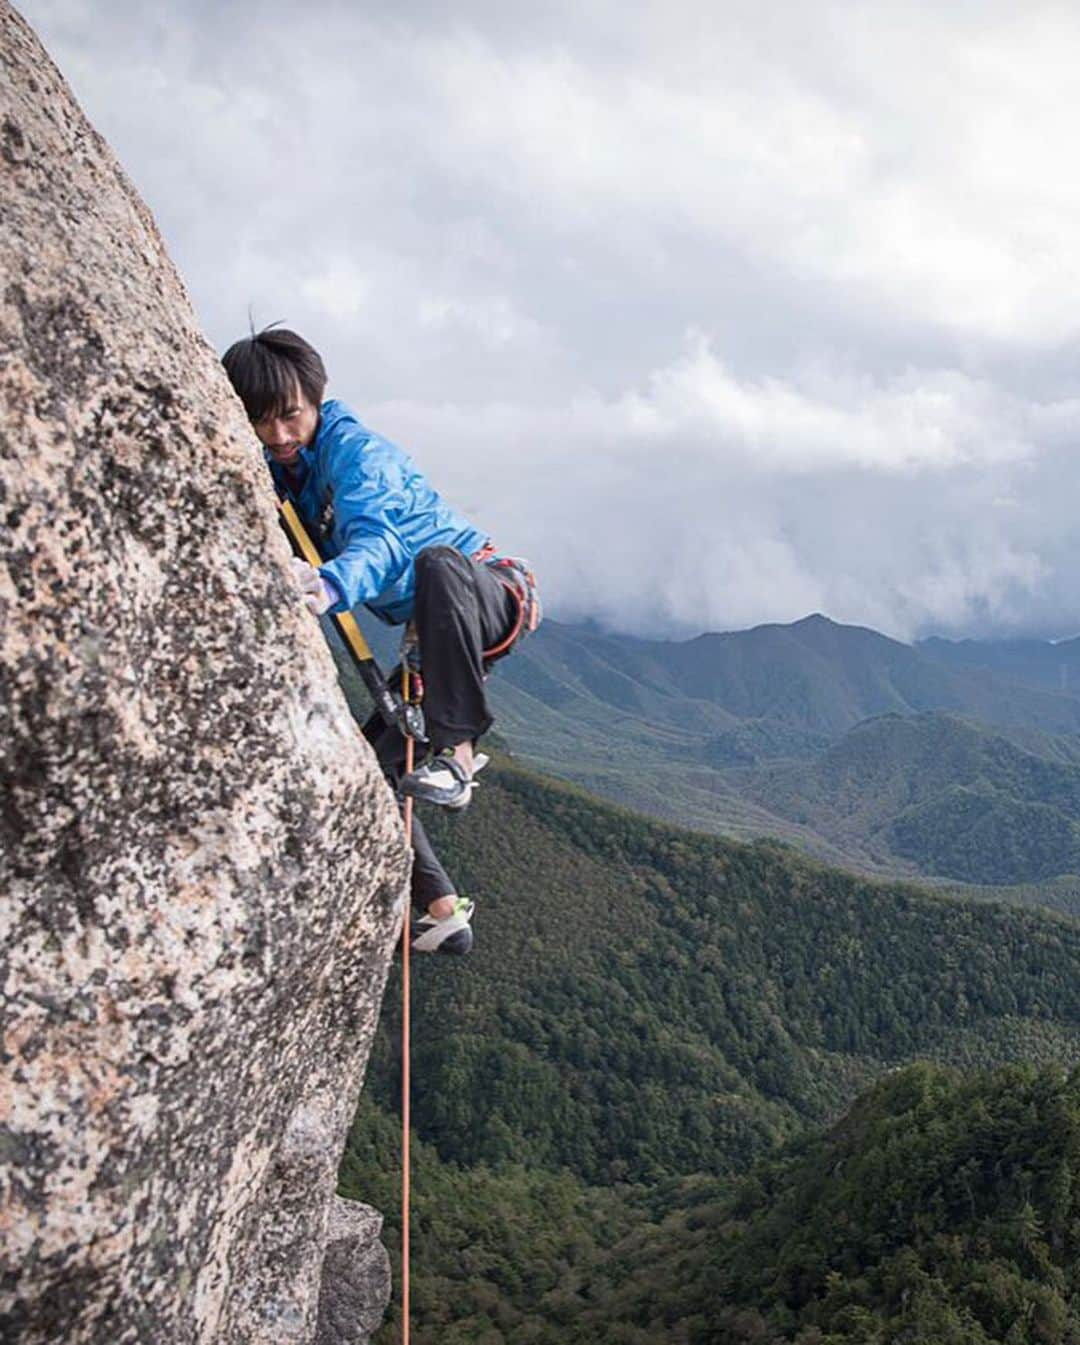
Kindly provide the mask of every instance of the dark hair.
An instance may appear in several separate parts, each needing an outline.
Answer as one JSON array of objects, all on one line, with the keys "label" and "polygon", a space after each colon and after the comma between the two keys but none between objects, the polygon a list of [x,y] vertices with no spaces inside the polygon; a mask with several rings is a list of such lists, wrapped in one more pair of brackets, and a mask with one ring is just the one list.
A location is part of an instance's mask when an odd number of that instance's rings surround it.
[{"label": "dark hair", "polygon": [[226,372],[252,423],[257,423],[269,415],[282,415],[295,395],[297,384],[307,400],[317,407],[322,403],[327,377],[322,359],[312,346],[296,333],[282,327],[269,327],[232,344],[221,359]]}]

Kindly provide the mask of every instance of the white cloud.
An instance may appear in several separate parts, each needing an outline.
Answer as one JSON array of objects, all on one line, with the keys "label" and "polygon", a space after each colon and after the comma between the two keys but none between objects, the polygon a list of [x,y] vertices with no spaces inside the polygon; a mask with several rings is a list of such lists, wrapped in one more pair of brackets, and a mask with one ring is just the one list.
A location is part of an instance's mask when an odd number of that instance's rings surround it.
[{"label": "white cloud", "polygon": [[712,352],[706,339],[696,336],[687,355],[653,376],[647,401],[633,394],[627,398],[627,415],[659,436],[687,439],[713,435],[726,456],[736,455],[750,472],[809,475],[857,466],[888,472],[944,472],[957,465],[1024,458],[1033,448],[1023,437],[1024,410],[989,386],[951,370],[905,370],[882,386],[865,377],[839,376],[820,363],[793,379],[769,377],[740,381]]},{"label": "white cloud", "polygon": [[301,296],[318,307],[333,319],[345,321],[362,317],[371,302],[374,286],[372,277],[348,258],[342,258],[320,268],[303,281],[300,288]]},{"label": "white cloud", "polygon": [[1080,423],[1080,184],[1070,169],[1080,96],[1074,70],[1080,12],[1063,4],[961,3],[935,9],[910,3],[724,4],[500,6],[480,0],[453,7],[315,0],[302,17],[280,0],[179,4],[153,15],[133,5],[24,0],[23,6],[156,213],[213,341],[222,347],[255,322],[289,321],[324,351],[334,392],[414,451],[446,494],[541,567],[554,609],[635,628],[725,626],[799,617],[812,608],[895,632],[1080,629],[1077,428]]},{"label": "white cloud", "polygon": [[419,305],[419,323],[423,328],[461,332],[467,336],[477,337],[487,349],[492,350],[541,339],[542,335],[537,325],[515,311],[514,307],[507,297],[499,295],[469,299],[441,296],[422,299]]},{"label": "white cloud", "polygon": [[413,449],[454,500],[474,510],[504,546],[529,552],[563,611],[644,632],[659,626],[729,628],[764,620],[793,620],[813,609],[903,635],[984,625],[1023,626],[1064,598],[1056,573],[1062,547],[1080,563],[1080,531],[1060,503],[1060,472],[1074,472],[1055,437],[1062,407],[1031,405],[953,371],[906,371],[885,385],[811,370],[804,381],[739,380],[698,340],[638,389],[611,401],[584,396],[563,411],[502,403],[482,408],[391,403],[371,408],[371,421]]}]

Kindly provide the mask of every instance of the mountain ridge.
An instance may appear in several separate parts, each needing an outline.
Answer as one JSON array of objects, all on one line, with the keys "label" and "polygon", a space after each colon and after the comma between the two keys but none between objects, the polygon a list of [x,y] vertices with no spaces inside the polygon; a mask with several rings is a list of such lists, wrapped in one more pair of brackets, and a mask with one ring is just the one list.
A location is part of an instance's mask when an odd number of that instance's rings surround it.
[{"label": "mountain ridge", "polygon": [[[702,634],[685,641],[647,640],[549,620],[494,671],[489,687],[500,735],[519,759],[601,796],[662,819],[736,839],[775,837],[823,860],[872,875],[996,885],[1028,885],[1051,905],[1062,905],[1061,879],[1076,869],[1070,835],[1080,813],[1052,808],[1038,790],[1050,777],[1046,771],[999,770],[973,798],[967,778],[940,781],[940,823],[929,802],[922,817],[884,816],[881,808],[897,787],[877,772],[864,725],[877,721],[875,751],[901,763],[910,733],[904,722],[928,715],[952,716],[952,737],[943,758],[958,759],[972,723],[998,740],[983,742],[988,762],[1021,751],[1058,767],[1080,765],[1080,699],[1047,689],[1043,669],[1032,673],[1029,686],[1019,685],[994,668],[996,646],[978,663],[970,646],[957,666],[922,646],[904,644],[865,627],[842,625],[817,612],[792,624],[768,623],[743,631]],[[864,754],[861,788],[870,792],[889,785],[882,797],[842,813],[828,796],[827,781],[839,755],[853,759]],[[996,839],[986,855],[963,840],[973,817]],[[372,643],[388,661],[396,657],[393,634],[382,627],[370,631]],[[998,832],[1011,827],[1025,832],[1025,841],[1006,856]]]}]

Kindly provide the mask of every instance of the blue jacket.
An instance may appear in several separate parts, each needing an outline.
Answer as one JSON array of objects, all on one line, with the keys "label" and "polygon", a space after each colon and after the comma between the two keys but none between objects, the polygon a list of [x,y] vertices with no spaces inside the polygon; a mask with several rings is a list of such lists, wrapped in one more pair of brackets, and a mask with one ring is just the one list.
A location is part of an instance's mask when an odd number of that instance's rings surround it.
[{"label": "blue jacket", "polygon": [[411,618],[415,591],[415,558],[421,550],[435,545],[450,546],[470,555],[483,548],[488,538],[443,502],[408,456],[390,442],[366,428],[343,402],[332,399],[321,404],[318,428],[311,448],[300,449],[300,462],[291,480],[285,468],[266,457],[278,488],[292,500],[325,559],[319,570],[342,597],[331,610],[340,613],[362,602],[386,622],[398,624]]}]

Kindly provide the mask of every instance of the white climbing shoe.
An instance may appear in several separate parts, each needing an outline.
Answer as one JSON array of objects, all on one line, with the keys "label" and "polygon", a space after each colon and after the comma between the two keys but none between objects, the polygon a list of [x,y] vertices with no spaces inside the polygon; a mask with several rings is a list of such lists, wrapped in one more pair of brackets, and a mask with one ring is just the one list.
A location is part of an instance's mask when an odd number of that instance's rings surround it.
[{"label": "white climbing shoe", "polygon": [[440,919],[425,915],[413,924],[411,931],[411,947],[414,951],[424,953],[435,952],[459,955],[467,954],[473,946],[473,933],[470,923],[476,904],[463,897],[458,897],[452,913]]},{"label": "white climbing shoe", "polygon": [[483,752],[474,757],[472,777],[451,752],[443,752],[401,779],[399,787],[401,794],[412,797],[418,801],[433,803],[454,810],[464,809],[471,800],[473,790],[477,787],[476,776],[490,760]]}]

